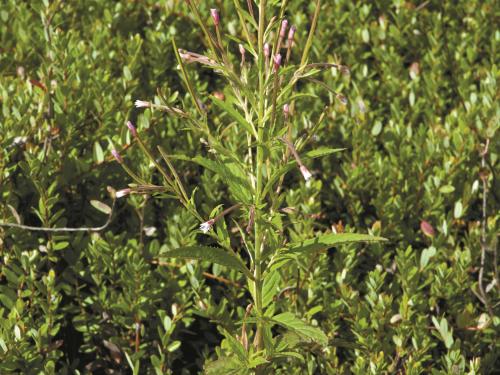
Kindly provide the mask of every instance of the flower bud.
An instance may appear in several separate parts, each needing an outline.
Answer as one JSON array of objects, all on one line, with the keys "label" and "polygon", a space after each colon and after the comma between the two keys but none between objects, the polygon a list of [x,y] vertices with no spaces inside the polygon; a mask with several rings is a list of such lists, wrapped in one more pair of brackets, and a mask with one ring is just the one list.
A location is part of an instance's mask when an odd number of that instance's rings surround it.
[{"label": "flower bud", "polygon": [[267,58],[269,58],[270,54],[270,47],[268,43],[265,43],[263,47],[264,56]]},{"label": "flower bud", "polygon": [[432,238],[433,236],[434,238],[435,233],[434,229],[430,223],[424,220],[422,220],[420,224],[420,228],[421,230],[424,234],[425,235]]},{"label": "flower bud", "polygon": [[286,34],[286,30],[288,26],[288,22],[286,19],[282,21],[281,25],[280,34],[279,32],[280,38],[284,38]]},{"label": "flower bud", "polygon": [[285,119],[288,119],[290,111],[290,108],[288,103],[283,106],[283,112]]},{"label": "flower bud", "polygon": [[213,9],[213,7],[210,11],[213,21],[216,27],[219,25],[220,19],[219,13],[217,9]]},{"label": "flower bud", "polygon": [[241,55],[241,60],[243,64],[245,61],[245,53],[246,51],[243,45],[241,44],[239,44],[239,51]]},{"label": "flower bud", "polygon": [[288,40],[289,42],[293,41],[295,32],[296,32],[296,26],[292,25],[289,31],[288,36]]},{"label": "flower bud", "polygon": [[117,162],[122,163],[123,161],[123,160],[121,156],[117,150],[116,149],[112,149],[111,152],[114,157],[115,158]]},{"label": "flower bud", "polygon": [[132,136],[136,137],[137,135],[137,131],[135,127],[132,123],[131,121],[127,121],[127,123],[126,124],[129,130],[132,135]]},{"label": "flower bud", "polygon": [[281,54],[278,54],[274,56],[274,70],[277,71],[278,71],[280,66],[281,66],[282,57]]}]

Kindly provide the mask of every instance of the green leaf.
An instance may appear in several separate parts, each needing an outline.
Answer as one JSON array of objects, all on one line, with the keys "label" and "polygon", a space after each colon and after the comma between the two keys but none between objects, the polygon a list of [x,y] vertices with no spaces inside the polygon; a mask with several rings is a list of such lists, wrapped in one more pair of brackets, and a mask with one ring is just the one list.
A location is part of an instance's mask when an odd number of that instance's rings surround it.
[{"label": "green leaf", "polygon": [[455,219],[459,219],[462,215],[463,211],[463,207],[461,201],[457,201],[455,204],[454,209],[454,217]]},{"label": "green leaf", "polygon": [[104,153],[102,148],[99,142],[95,142],[94,144],[93,153],[94,160],[95,160],[97,164],[101,164],[104,160]]},{"label": "green leaf", "polygon": [[421,255],[420,264],[421,269],[425,268],[429,261],[431,257],[433,257],[436,253],[436,248],[432,246],[428,248],[423,250]]},{"label": "green leaf", "polygon": [[91,200],[90,202],[92,206],[101,212],[106,214],[109,215],[111,214],[111,207],[97,200]]},{"label": "green leaf", "polygon": [[213,103],[223,111],[227,113],[230,116],[240,125],[248,132],[255,136],[257,139],[257,134],[255,129],[238,111],[234,109],[232,105],[224,101],[220,100],[213,96],[212,95],[211,99]]},{"label": "green leaf", "polygon": [[225,357],[222,357],[217,360],[211,362],[205,363],[205,374],[210,375],[238,375],[249,374],[249,370],[247,368],[245,364],[238,360],[237,356],[229,356]]},{"label": "green leaf", "polygon": [[374,242],[387,241],[385,238],[373,236],[365,234],[349,233],[331,233],[300,242],[291,244],[288,248],[281,252],[282,255],[323,250],[342,244],[364,242]]},{"label": "green leaf", "polygon": [[345,148],[336,148],[320,147],[316,149],[311,151],[310,151],[305,154],[305,159],[309,159],[308,158],[312,159],[317,158],[335,153],[345,150]]},{"label": "green leaf", "polygon": [[189,246],[187,247],[182,247],[162,254],[162,256],[173,258],[177,258],[201,260],[222,265],[232,269],[238,270],[248,276],[254,278],[241,260],[233,254],[221,248],[205,246]]},{"label": "green leaf", "polygon": [[448,194],[454,192],[455,190],[455,188],[454,187],[450,185],[445,185],[447,186],[442,186],[439,190],[440,192],[444,194]]},{"label": "green leaf", "polygon": [[328,345],[328,339],[326,335],[319,328],[311,326],[295,316],[295,315],[289,312],[285,312],[277,315],[272,318],[273,321],[282,326],[298,334],[298,335],[306,337],[324,346]]},{"label": "green leaf", "polygon": [[262,295],[263,295],[262,307],[266,308],[265,307],[271,303],[275,295],[277,294],[280,280],[280,276],[277,271],[273,271],[269,274],[268,274],[264,280],[263,287],[263,291]]}]

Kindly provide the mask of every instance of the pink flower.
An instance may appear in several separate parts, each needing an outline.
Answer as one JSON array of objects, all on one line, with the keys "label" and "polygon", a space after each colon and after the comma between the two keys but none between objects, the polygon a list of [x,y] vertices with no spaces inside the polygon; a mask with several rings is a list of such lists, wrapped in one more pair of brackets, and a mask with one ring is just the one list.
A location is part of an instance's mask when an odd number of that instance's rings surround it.
[{"label": "pink flower", "polygon": [[135,107],[140,108],[147,108],[151,106],[151,103],[146,101],[138,100],[137,99],[134,103]]},{"label": "pink flower", "polygon": [[270,54],[270,47],[268,43],[265,43],[263,47],[264,56],[267,58],[269,58]]},{"label": "pink flower", "polygon": [[117,150],[116,149],[112,149],[111,152],[114,157],[115,158],[117,162],[122,163],[123,161],[123,160],[121,156]]},{"label": "pink flower", "polygon": [[281,64],[282,58],[281,54],[278,54],[274,56],[274,70],[277,71],[278,71]]},{"label": "pink flower", "polygon": [[286,30],[288,26],[288,22],[286,19],[282,21],[281,26],[280,32],[279,34],[281,38],[284,38],[286,34]]},{"label": "pink flower", "polygon": [[210,9],[210,12],[213,20],[216,27],[219,25],[220,19],[219,13],[217,9]]},{"label": "pink flower", "polygon": [[127,188],[119,190],[115,193],[116,198],[121,198],[130,194],[131,193],[131,189],[130,188]]},{"label": "pink flower", "polygon": [[424,234],[425,235],[432,238],[433,236],[434,238],[435,233],[434,229],[430,223],[424,220],[422,220],[420,224],[420,228],[421,230]]},{"label": "pink flower", "polygon": [[131,121],[127,121],[127,123],[126,124],[129,130],[132,135],[132,136],[136,137],[137,135],[137,131],[135,127],[132,123]]},{"label": "pink flower", "polygon": [[289,42],[293,41],[295,32],[296,32],[296,26],[292,25],[289,31],[288,36],[288,40]]},{"label": "pink flower", "polygon": [[211,230],[213,225],[214,225],[215,221],[214,219],[211,219],[205,222],[200,225],[200,229],[203,233],[207,233]]},{"label": "pink flower", "polygon": [[309,181],[312,177],[312,175],[310,171],[308,170],[306,166],[302,165],[300,167],[300,171],[302,174],[305,180],[305,181]]}]

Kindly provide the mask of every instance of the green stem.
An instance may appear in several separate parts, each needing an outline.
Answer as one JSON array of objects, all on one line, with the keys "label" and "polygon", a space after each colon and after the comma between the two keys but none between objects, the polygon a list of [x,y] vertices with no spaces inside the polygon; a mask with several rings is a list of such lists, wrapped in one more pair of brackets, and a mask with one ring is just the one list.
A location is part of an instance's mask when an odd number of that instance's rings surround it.
[{"label": "green stem", "polygon": [[[265,12],[266,0],[260,0],[259,5],[258,53],[259,77],[259,97],[258,120],[258,131],[256,163],[256,179],[255,202],[256,216],[254,228],[255,232],[255,258],[254,280],[255,286],[255,306],[258,316],[262,316],[262,262],[261,258],[263,243],[262,244],[263,235],[260,229],[260,223],[261,199],[263,180],[263,175],[262,171],[264,163],[263,143],[264,141],[264,105],[265,107],[264,82],[265,77],[263,65],[264,59],[263,49],[265,24]],[[263,350],[263,326],[258,322],[255,341],[258,350]]]}]

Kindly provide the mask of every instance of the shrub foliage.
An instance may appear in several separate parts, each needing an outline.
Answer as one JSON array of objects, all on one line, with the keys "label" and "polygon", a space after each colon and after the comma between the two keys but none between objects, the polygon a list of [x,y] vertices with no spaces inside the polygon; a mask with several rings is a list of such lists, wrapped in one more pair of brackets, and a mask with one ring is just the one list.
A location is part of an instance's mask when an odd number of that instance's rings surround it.
[{"label": "shrub foliage", "polygon": [[[65,2],[5,0],[0,9],[0,373],[283,374],[486,374],[498,371],[500,310],[497,246],[500,218],[498,68],[498,11],[495,0],[421,1],[194,1],[156,0],[111,2],[100,0]],[[288,22],[282,42],[279,35],[284,19]],[[264,42],[270,45],[270,57],[265,54]]]}]

